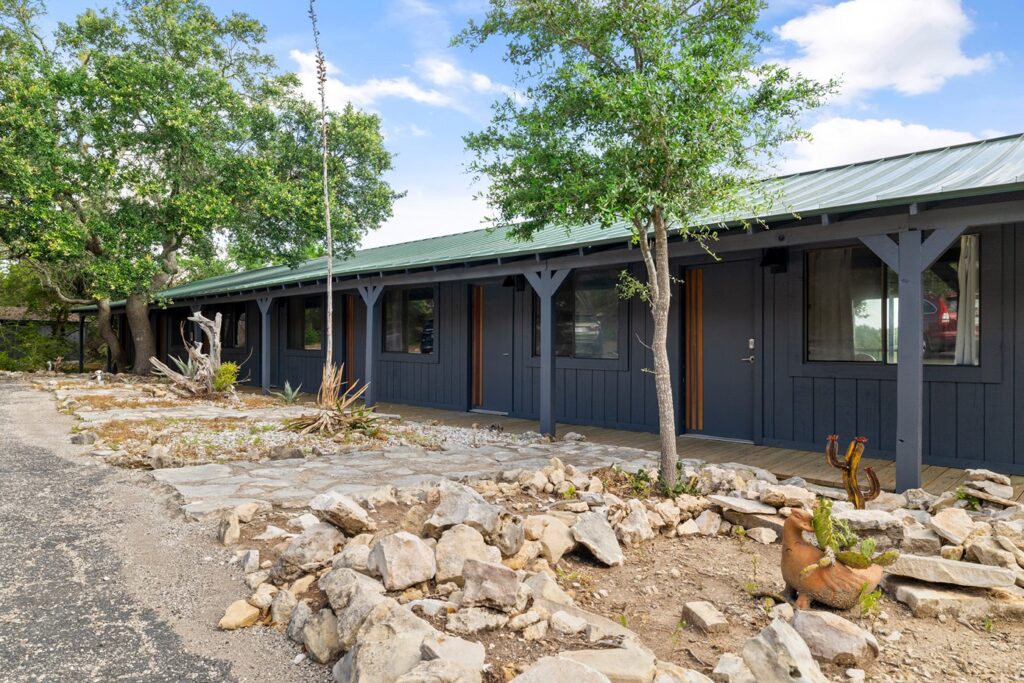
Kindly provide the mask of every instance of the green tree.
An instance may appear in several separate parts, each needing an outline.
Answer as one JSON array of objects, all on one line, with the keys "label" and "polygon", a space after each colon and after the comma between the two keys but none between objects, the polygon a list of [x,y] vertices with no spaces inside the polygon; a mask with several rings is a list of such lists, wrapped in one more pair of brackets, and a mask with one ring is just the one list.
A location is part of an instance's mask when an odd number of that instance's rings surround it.
[{"label": "green tree", "polygon": [[[179,257],[214,259],[223,248],[240,264],[296,263],[323,252],[318,127],[315,107],[298,97],[294,75],[276,75],[272,58],[260,52],[266,31],[256,20],[237,12],[220,18],[199,0],[124,0],[113,10],[88,10],[72,24],[61,24],[49,46],[34,27],[41,7],[30,0],[0,0],[0,166],[0,240],[16,258],[33,262],[58,289],[57,273],[78,272],[79,294],[61,293],[70,301],[97,301],[102,319],[111,299],[124,298],[136,354],[135,372],[148,374],[156,343],[148,318],[148,305],[179,273]],[[384,147],[377,117],[350,109],[331,117],[330,125],[338,129],[331,161],[337,168],[334,236],[339,254],[351,249],[366,229],[373,229],[389,216],[395,194],[381,178],[392,162]]]},{"label": "green tree", "polygon": [[676,478],[675,421],[667,341],[672,282],[668,246],[672,233],[701,242],[707,249],[720,228],[709,216],[755,215],[762,186],[758,180],[780,146],[803,135],[796,121],[805,110],[817,106],[833,87],[792,74],[784,67],[759,60],[767,36],[754,28],[765,3],[758,0],[492,0],[482,23],[471,22],[453,42],[473,48],[499,36],[506,40],[506,60],[516,68],[524,96],[496,102],[490,126],[464,138],[474,157],[469,170],[490,180],[488,196],[496,225],[504,226],[513,238],[529,239],[545,225],[572,227],[628,221],[646,268],[646,279],[625,278],[624,290],[649,302],[654,324],[652,345],[661,439],[661,472],[664,484],[673,486]]}]

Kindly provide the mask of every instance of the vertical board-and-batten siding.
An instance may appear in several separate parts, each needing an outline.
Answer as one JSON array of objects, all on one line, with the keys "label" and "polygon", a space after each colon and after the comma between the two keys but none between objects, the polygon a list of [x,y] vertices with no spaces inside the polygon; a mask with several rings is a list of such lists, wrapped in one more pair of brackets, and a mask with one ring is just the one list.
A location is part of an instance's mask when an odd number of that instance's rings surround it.
[{"label": "vertical board-and-batten siding", "polygon": [[[1018,302],[1024,302],[1024,241],[1018,231],[1021,225],[981,229],[981,367],[975,368],[932,366],[925,367],[923,445],[925,463],[945,465],[977,465],[1005,469],[1010,464],[1024,469],[1024,398],[1024,350],[1014,339],[1024,339],[1024,315]],[[787,273],[774,274],[764,270],[765,334],[764,402],[763,407],[764,433],[760,440],[765,444],[813,450],[822,450],[827,434],[838,433],[844,440],[859,434],[868,438],[868,455],[892,457],[895,451],[896,388],[895,366],[851,363],[809,363],[804,361],[804,250],[792,250]]]}]

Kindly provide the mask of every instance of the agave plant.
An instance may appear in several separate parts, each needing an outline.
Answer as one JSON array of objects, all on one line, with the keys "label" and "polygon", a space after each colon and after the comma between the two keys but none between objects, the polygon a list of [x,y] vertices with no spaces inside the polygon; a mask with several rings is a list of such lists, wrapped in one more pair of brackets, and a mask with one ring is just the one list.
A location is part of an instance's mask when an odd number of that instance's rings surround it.
[{"label": "agave plant", "polygon": [[286,381],[282,392],[272,392],[272,395],[282,400],[286,404],[291,405],[297,403],[300,396],[301,388],[301,384],[297,387],[293,389],[288,381]]},{"label": "agave plant", "polygon": [[325,366],[320,390],[317,397],[318,411],[288,420],[284,426],[289,430],[305,434],[316,433],[326,436],[332,436],[341,432],[360,432],[374,437],[379,431],[379,417],[373,413],[372,407],[357,406],[356,402],[361,398],[369,385],[360,386],[355,382],[343,391],[344,379],[344,365],[333,367]]},{"label": "agave plant", "polygon": [[198,370],[198,368],[191,358],[191,357],[184,361],[177,357],[171,357],[172,362],[176,365],[180,373],[189,379],[194,379]]}]

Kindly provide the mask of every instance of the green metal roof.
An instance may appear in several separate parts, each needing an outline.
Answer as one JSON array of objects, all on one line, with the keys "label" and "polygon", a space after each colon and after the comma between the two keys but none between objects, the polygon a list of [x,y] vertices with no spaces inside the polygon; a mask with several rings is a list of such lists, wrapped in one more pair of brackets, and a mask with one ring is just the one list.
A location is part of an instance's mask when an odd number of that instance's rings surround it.
[{"label": "green metal roof", "polygon": [[[983,195],[1024,188],[1024,133],[1010,136],[768,179],[774,201],[760,218],[770,220],[799,215],[803,217],[850,210],[882,207],[921,201]],[[598,224],[574,229],[570,233],[557,226],[542,229],[531,242],[510,241],[502,231],[483,229],[357,251],[349,258],[335,259],[335,277],[455,264],[478,260],[534,254],[624,241],[631,234],[627,224],[621,223],[602,229]],[[326,258],[318,258],[294,268],[276,266],[211,278],[164,290],[159,296],[170,299],[195,297],[284,286],[326,278]],[[736,216],[726,220],[735,222],[751,216]]]}]

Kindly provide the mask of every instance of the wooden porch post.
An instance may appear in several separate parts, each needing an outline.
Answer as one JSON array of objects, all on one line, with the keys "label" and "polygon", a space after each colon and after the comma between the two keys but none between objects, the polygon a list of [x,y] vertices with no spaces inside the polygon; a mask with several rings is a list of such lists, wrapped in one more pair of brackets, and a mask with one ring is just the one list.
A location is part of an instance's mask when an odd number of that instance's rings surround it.
[{"label": "wooden porch post", "polygon": [[270,362],[271,348],[270,315],[270,308],[273,301],[273,297],[262,297],[256,299],[261,315],[261,332],[260,343],[261,347],[260,351],[261,359],[261,386],[263,394],[269,394],[270,384]]},{"label": "wooden porch post", "polygon": [[921,486],[923,431],[923,274],[966,228],[962,226],[937,229],[924,241],[918,228],[900,231],[898,244],[886,235],[860,237],[861,241],[898,275],[899,308],[898,313],[896,488],[897,493]]},{"label": "wooden porch post", "polygon": [[79,360],[78,365],[79,369],[79,373],[84,373],[85,334],[85,321],[86,317],[84,313],[79,315]]},{"label": "wooden porch post", "polygon": [[540,303],[540,380],[539,431],[544,435],[556,436],[556,423],[554,409],[554,401],[556,370],[555,357],[556,353],[555,342],[553,297],[572,269],[557,270],[530,271],[525,273],[526,278],[538,296]]},{"label": "wooden porch post", "polygon": [[376,404],[377,394],[374,384],[374,370],[380,342],[380,312],[379,299],[383,289],[383,285],[367,285],[357,287],[361,297],[366,306],[365,355],[364,384],[367,390],[363,394],[365,406],[370,407]]}]

